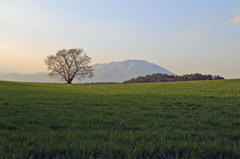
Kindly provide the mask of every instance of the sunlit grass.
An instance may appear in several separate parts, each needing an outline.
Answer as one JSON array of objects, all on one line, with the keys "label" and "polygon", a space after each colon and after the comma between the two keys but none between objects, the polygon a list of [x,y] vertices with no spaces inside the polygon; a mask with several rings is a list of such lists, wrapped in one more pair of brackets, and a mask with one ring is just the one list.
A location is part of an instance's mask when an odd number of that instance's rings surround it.
[{"label": "sunlit grass", "polygon": [[6,158],[92,158],[179,158],[240,158],[240,79],[232,80],[201,81],[135,84],[100,85],[52,84],[6,82],[0,81],[0,156]]}]

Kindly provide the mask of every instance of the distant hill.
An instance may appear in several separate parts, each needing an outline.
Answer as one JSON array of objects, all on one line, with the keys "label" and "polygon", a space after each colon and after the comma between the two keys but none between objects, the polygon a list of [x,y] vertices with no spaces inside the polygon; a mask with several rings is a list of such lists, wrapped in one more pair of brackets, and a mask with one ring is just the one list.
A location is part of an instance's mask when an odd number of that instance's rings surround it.
[{"label": "distant hill", "polygon": [[[94,73],[94,77],[91,79],[87,78],[80,81],[77,78],[73,80],[73,83],[80,83],[99,82],[122,82],[129,79],[138,77],[139,76],[144,76],[150,74],[157,73],[161,73],[171,75],[177,75],[155,64],[142,60],[125,60],[127,61],[115,62],[101,64],[97,64],[93,65]],[[31,82],[40,82],[55,83],[55,82],[59,83],[65,82],[55,78],[51,78],[47,76],[48,72],[38,72],[40,73],[28,74],[20,74],[16,73],[4,74],[0,74],[0,80],[12,81]]]},{"label": "distant hill", "polygon": [[175,74],[155,64],[142,60],[125,60],[127,61],[115,62],[101,64],[97,64],[93,65],[94,73],[95,77],[91,79],[84,79],[83,82],[122,82],[126,80],[140,76],[142,76],[155,73],[165,73],[171,75],[175,75]]},{"label": "distant hill", "polygon": [[40,82],[53,83],[58,82],[56,83],[61,83],[64,81],[59,81],[61,80],[55,78],[51,78],[47,76],[49,74],[46,72],[41,72],[30,74],[20,74],[13,72],[14,73],[6,74],[0,74],[0,80],[11,81],[29,82]]}]

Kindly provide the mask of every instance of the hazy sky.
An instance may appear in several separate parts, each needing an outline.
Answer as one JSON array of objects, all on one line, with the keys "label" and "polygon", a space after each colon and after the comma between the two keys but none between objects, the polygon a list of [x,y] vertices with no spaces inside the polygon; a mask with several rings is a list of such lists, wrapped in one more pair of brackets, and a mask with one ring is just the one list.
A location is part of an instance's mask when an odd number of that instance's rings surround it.
[{"label": "hazy sky", "polygon": [[67,0],[0,0],[0,73],[5,73],[16,72],[23,73],[46,72],[47,68],[43,61],[48,55],[55,54],[59,49],[83,48],[87,54],[92,60],[91,64],[102,63],[108,63],[114,61],[122,61],[130,59],[145,60],[149,62],[154,63],[170,71],[179,75],[191,73],[214,74],[218,74],[226,78],[240,78],[240,0],[158,0]]}]

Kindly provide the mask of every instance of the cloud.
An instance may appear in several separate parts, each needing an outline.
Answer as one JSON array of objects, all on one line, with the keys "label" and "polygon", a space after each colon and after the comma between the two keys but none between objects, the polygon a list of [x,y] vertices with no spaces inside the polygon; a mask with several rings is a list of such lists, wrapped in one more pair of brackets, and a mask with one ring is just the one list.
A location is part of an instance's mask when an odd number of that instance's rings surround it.
[{"label": "cloud", "polygon": [[240,8],[236,8],[235,10],[239,12],[240,12]]},{"label": "cloud", "polygon": [[191,38],[195,38],[203,34],[201,33],[203,32],[199,31],[193,32],[184,30],[184,31],[181,32],[180,35],[186,37]]},{"label": "cloud", "polygon": [[240,15],[236,15],[235,14],[234,19],[225,20],[224,23],[231,23],[240,24]]},{"label": "cloud", "polygon": [[216,20],[216,17],[212,16],[208,18],[210,19],[208,20],[214,20],[212,21]]},{"label": "cloud", "polygon": [[183,30],[180,34],[181,36],[186,37],[191,39],[194,38],[201,36],[203,33],[208,31],[212,28],[210,26],[205,29],[205,30],[193,32],[185,30]]},{"label": "cloud", "polygon": [[210,26],[206,28],[206,31],[208,31],[212,28]]}]

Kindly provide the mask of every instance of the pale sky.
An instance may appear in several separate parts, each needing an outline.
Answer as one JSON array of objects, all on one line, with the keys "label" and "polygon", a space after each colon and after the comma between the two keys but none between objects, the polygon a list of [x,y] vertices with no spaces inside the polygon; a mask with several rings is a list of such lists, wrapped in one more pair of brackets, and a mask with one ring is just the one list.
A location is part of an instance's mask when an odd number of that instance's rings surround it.
[{"label": "pale sky", "polygon": [[217,74],[226,78],[240,78],[240,0],[172,0],[168,1],[164,0],[67,0],[0,0],[0,73],[8,73],[12,72],[27,73],[46,72],[47,68],[43,60],[49,55],[55,54],[59,49],[83,48],[92,59],[91,65],[98,63],[107,63],[115,61],[122,61],[130,59],[143,60],[156,64],[178,75],[193,73],[211,74],[215,75]]}]

